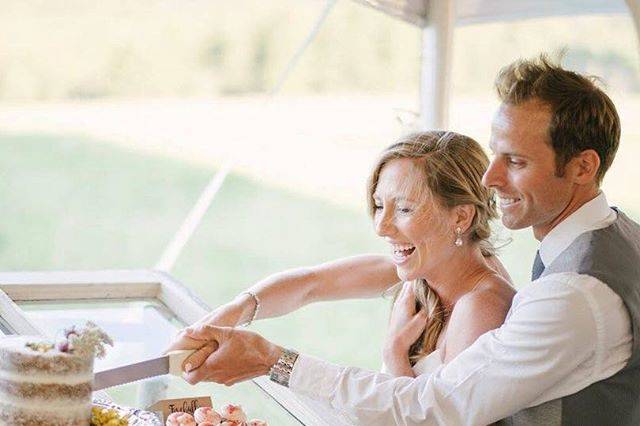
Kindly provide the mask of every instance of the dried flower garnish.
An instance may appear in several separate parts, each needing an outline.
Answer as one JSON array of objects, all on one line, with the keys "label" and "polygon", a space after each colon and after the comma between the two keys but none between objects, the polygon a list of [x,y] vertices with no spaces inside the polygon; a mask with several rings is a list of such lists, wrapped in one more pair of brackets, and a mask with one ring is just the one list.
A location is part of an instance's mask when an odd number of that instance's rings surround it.
[{"label": "dried flower garnish", "polygon": [[68,340],[62,340],[56,343],[56,349],[61,352],[65,353],[69,352],[70,348],[70,344],[69,344]]},{"label": "dried flower garnish", "polygon": [[72,335],[78,335],[79,333],[79,331],[77,330],[75,325],[74,325],[67,329],[66,330],[65,328],[63,333],[65,338],[68,339]]},{"label": "dried flower garnish", "polygon": [[76,353],[85,356],[94,356],[101,358],[105,356],[106,352],[105,345],[113,346],[113,341],[107,334],[94,323],[90,321],[88,321],[83,329],[77,330],[74,327],[71,332],[66,333],[69,344],[67,348],[69,352]]},{"label": "dried flower garnish", "polygon": [[37,352],[45,353],[54,348],[54,345],[50,343],[44,342],[29,342],[25,344],[25,346]]},{"label": "dried flower garnish", "polygon": [[105,345],[113,346],[113,341],[108,335],[93,322],[88,321],[83,328],[79,329],[74,326],[69,329],[64,330],[64,337],[55,344],[48,342],[29,342],[24,345],[36,352],[45,353],[55,348],[61,353],[77,354],[81,356],[94,356],[101,358],[105,356],[106,352]]}]

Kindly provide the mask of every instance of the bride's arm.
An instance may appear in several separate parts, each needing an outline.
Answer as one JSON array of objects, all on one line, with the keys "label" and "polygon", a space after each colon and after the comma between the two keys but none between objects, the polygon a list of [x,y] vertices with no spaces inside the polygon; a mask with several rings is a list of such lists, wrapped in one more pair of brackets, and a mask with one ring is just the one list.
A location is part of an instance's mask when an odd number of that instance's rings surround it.
[{"label": "bride's arm", "polygon": [[[375,255],[360,255],[334,261],[311,267],[293,269],[272,275],[260,281],[246,290],[256,295],[261,302],[255,319],[271,318],[284,315],[312,302],[344,299],[373,297],[378,296],[398,281],[395,267],[389,256]],[[196,324],[207,324],[221,326],[234,326],[245,323],[251,319],[256,308],[255,298],[248,293],[241,293],[231,301],[219,307],[199,320]],[[179,349],[184,347],[184,333],[179,333],[169,349]]]},{"label": "bride's arm", "polygon": [[[256,319],[268,318],[281,316],[314,302],[345,299],[374,297],[378,296],[399,280],[397,276],[395,266],[388,256],[376,255],[360,255],[329,262],[312,267],[300,268],[282,272],[268,277],[260,281],[248,289],[257,296],[260,301],[260,307]],[[243,313],[240,318],[240,322],[247,321],[252,313],[255,306],[253,298],[246,294],[242,294],[232,302],[239,306]]]}]

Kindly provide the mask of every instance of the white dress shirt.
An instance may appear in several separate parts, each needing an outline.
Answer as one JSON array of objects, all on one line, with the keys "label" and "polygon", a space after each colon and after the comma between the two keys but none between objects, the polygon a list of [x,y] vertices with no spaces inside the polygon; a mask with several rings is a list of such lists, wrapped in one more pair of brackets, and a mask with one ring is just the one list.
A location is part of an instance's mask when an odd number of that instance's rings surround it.
[{"label": "white dress shirt", "polygon": [[[370,426],[411,425],[485,425],[506,417],[525,408],[577,392],[591,384],[609,377],[623,368],[631,355],[632,338],[630,320],[622,301],[606,284],[591,276],[574,273],[558,273],[543,277],[526,286],[516,294],[504,324],[498,329],[487,332],[454,359],[430,373],[422,374],[415,378],[398,377],[353,367],[341,367],[301,353],[294,366],[289,384],[292,392],[324,402],[350,419],[353,423]],[[583,232],[606,227],[616,219],[616,212],[609,208],[604,194],[600,194],[554,228],[542,241],[540,251],[543,262],[548,265]]]}]

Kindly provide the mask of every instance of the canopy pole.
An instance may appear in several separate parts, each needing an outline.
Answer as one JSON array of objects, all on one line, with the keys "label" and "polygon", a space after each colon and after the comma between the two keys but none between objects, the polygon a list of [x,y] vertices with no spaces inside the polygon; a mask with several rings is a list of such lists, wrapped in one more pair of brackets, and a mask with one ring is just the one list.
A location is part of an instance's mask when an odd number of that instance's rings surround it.
[{"label": "canopy pole", "polygon": [[[226,177],[236,162],[231,159],[226,161],[221,170],[212,177],[192,209],[155,265],[155,269],[166,272],[170,272],[184,248],[198,228],[218,192],[223,185]],[[273,88],[269,91],[265,104],[270,103],[278,93],[308,47],[316,37],[329,15],[337,0],[326,0],[325,6],[308,35],[300,45],[282,72]]]},{"label": "canopy pole", "polygon": [[223,166],[213,177],[205,188],[169,244],[165,249],[156,265],[154,269],[169,272],[173,267],[184,248],[201,223],[213,200],[222,186],[226,177],[231,170],[232,164],[227,161]]},{"label": "canopy pole", "polygon": [[636,36],[638,41],[638,49],[640,54],[640,0],[626,0],[626,3],[629,9],[631,16],[633,20],[636,32]]},{"label": "canopy pole", "polygon": [[422,130],[435,129],[446,129],[448,125],[448,114],[451,80],[453,40],[453,33],[455,25],[455,9],[453,0],[440,0],[428,2],[427,25],[422,31],[422,45],[420,101],[421,105],[420,126]]}]

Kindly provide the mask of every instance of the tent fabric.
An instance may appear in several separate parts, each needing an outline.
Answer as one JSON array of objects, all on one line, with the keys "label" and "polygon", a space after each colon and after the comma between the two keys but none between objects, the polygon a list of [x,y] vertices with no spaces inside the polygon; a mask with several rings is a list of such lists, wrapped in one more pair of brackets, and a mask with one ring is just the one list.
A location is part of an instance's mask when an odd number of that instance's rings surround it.
[{"label": "tent fabric", "polygon": [[361,3],[382,11],[387,14],[399,18],[417,26],[424,27],[427,23],[426,17],[428,9],[428,4],[429,0],[355,0],[356,2]]},{"label": "tent fabric", "polygon": [[[454,2],[456,14],[456,24],[460,25],[489,22],[515,20],[563,15],[607,14],[620,13],[629,13],[629,8],[624,0],[480,0],[449,0]],[[446,0],[354,0],[421,27],[425,27],[429,21],[430,1],[448,1]],[[640,2],[640,0],[627,0],[630,4]]]}]

